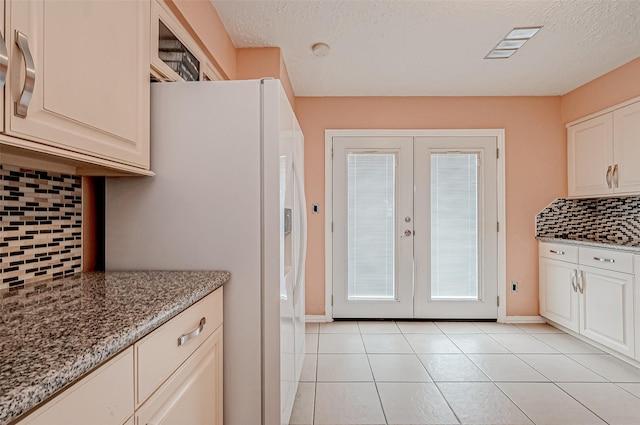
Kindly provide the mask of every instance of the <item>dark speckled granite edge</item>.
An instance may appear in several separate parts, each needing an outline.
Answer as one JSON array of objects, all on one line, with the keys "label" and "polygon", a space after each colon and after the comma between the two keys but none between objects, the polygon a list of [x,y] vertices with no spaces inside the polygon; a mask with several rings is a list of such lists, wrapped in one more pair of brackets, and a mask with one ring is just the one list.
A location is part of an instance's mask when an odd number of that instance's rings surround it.
[{"label": "dark speckled granite edge", "polygon": [[[230,272],[210,272],[216,275],[216,283],[208,287],[197,290],[171,303],[159,314],[153,314],[129,327],[117,330],[98,344],[94,345],[91,350],[78,354],[74,362],[64,364],[37,378],[38,385],[20,386],[0,397],[0,425],[14,424],[30,413],[52,397],[65,390],[79,380],[105,363],[110,359],[208,295],[223,286],[230,278]],[[184,274],[180,272],[174,272],[177,278]]]},{"label": "dark speckled granite edge", "polygon": [[598,248],[609,249],[628,252],[636,254],[640,254],[640,247],[606,243],[571,239],[556,238],[544,237],[535,237],[540,242],[553,243]]}]

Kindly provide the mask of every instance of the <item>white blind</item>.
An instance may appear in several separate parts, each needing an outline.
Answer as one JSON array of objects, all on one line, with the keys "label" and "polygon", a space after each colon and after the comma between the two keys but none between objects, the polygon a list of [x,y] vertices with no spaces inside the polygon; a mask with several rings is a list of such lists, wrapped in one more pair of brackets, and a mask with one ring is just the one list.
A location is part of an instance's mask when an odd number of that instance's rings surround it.
[{"label": "white blind", "polygon": [[396,158],[395,154],[372,153],[351,153],[347,155],[348,179],[348,299],[395,299],[395,246]]},{"label": "white blind", "polygon": [[478,299],[478,155],[462,153],[431,154],[431,298],[436,299]]}]

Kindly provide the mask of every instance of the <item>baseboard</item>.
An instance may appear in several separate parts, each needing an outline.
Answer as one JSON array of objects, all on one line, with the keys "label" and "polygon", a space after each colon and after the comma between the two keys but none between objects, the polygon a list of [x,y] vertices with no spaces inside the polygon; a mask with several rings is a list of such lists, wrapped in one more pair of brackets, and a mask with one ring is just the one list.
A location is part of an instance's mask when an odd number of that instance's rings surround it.
[{"label": "baseboard", "polygon": [[517,324],[538,323],[546,323],[546,321],[543,317],[539,316],[505,316],[503,323]]},{"label": "baseboard", "polygon": [[325,316],[327,315],[307,315],[306,314],[305,319],[307,323],[318,323],[331,322],[334,320],[330,317]]}]

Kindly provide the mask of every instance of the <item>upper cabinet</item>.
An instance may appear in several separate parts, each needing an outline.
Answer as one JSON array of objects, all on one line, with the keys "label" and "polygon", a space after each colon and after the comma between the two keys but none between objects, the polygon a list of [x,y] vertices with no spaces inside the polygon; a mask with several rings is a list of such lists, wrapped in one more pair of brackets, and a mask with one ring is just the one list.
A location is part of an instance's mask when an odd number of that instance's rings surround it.
[{"label": "upper cabinet", "polygon": [[568,126],[568,192],[570,197],[582,197],[636,194],[640,193],[640,167],[636,166],[640,158],[640,103],[637,99],[634,103],[628,102],[623,106],[611,108],[603,113],[586,120]]},{"label": "upper cabinet", "polygon": [[9,57],[9,62],[4,104],[5,116],[5,135],[14,136],[3,143],[101,165],[116,164],[149,170],[149,48],[150,1],[69,1],[15,0],[6,2],[5,36]]},{"label": "upper cabinet", "polygon": [[188,32],[171,12],[163,0],[151,0],[151,30],[150,40],[151,44],[150,55],[151,71],[153,79],[158,82],[181,81],[208,81],[221,79],[219,75],[208,61],[206,56]]}]

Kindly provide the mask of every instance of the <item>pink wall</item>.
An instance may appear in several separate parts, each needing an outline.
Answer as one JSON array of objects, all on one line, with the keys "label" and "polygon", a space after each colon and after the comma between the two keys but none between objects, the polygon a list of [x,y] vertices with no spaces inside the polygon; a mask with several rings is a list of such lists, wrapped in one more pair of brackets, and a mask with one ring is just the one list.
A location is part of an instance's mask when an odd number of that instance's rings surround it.
[{"label": "pink wall", "polygon": [[236,50],[217,13],[211,2],[207,0],[167,0],[168,5],[196,40],[204,49],[208,51],[210,58],[214,61],[214,65],[223,73],[223,77],[230,79],[236,79]]},{"label": "pink wall", "polygon": [[266,77],[270,77],[280,79],[291,104],[295,110],[295,96],[281,52],[281,49],[277,47],[264,47],[262,48],[240,48],[236,50],[237,54],[237,68],[236,79],[240,80],[249,79],[257,79]]},{"label": "pink wall", "polygon": [[640,96],[640,58],[636,58],[624,65],[562,96],[561,101],[562,122],[566,123],[622,102],[634,97]]},{"label": "pink wall", "polygon": [[320,215],[309,215],[308,256],[306,274],[307,314],[324,314],[324,248],[324,133],[325,129],[433,129],[506,128],[506,143],[507,281],[516,280],[520,283],[519,293],[507,296],[507,315],[538,315],[538,276],[537,243],[534,237],[534,216],[555,198],[566,195],[567,177],[565,130],[560,119],[560,97],[336,97],[328,98],[298,97],[296,112],[305,136],[305,170],[307,202],[321,204]]}]

